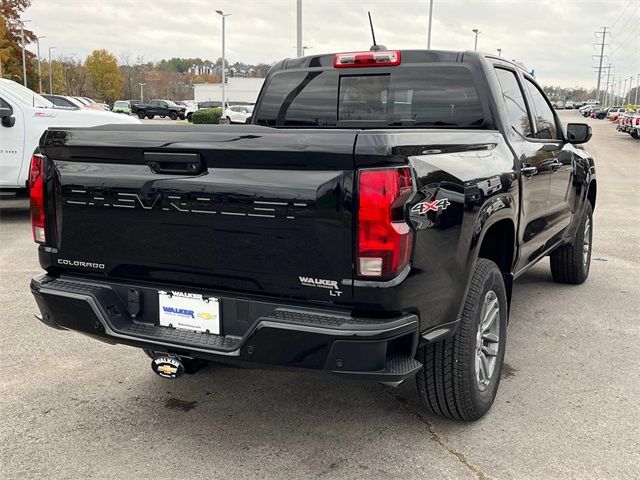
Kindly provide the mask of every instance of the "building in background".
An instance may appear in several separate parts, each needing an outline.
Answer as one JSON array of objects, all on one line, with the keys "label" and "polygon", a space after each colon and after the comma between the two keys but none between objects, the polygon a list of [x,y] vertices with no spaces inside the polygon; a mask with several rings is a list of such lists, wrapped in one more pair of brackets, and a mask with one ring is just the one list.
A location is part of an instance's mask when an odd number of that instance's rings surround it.
[{"label": "building in background", "polygon": [[[229,103],[240,102],[244,102],[255,103],[265,78],[253,78],[231,77],[227,79],[226,88],[226,97]],[[221,88],[221,83],[209,84],[194,84],[194,98],[196,102],[214,101],[221,102],[222,95]]]}]

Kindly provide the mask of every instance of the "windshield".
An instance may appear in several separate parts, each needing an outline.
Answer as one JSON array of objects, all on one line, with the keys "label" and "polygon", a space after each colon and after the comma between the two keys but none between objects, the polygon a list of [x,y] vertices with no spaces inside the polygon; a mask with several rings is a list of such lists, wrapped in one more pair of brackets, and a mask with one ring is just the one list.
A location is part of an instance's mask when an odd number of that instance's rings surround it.
[{"label": "windshield", "polygon": [[114,107],[120,107],[124,108],[129,106],[128,105],[127,102],[123,101],[117,101],[114,103]]},{"label": "windshield", "polygon": [[29,89],[11,80],[1,79],[0,82],[0,87],[7,92],[10,96],[23,105],[32,106],[43,108],[53,108],[53,103]]},{"label": "windshield", "polygon": [[175,102],[167,100],[166,102],[168,106],[178,106]]}]

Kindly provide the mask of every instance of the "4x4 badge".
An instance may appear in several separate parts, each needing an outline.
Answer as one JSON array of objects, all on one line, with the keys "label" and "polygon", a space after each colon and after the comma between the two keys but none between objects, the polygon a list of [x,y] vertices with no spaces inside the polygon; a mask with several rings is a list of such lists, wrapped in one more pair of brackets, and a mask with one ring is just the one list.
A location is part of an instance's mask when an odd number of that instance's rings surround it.
[{"label": "4x4 badge", "polygon": [[421,215],[425,215],[430,211],[438,212],[446,209],[450,204],[447,198],[445,198],[432,201],[425,201],[418,203],[411,208],[411,212]]}]

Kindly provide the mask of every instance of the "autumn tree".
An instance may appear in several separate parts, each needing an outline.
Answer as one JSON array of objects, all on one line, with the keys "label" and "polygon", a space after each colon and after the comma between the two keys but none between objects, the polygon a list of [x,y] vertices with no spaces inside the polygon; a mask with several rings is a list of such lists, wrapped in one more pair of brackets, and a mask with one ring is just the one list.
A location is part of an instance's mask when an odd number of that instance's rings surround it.
[{"label": "autumn tree", "polygon": [[112,102],[118,99],[121,95],[124,82],[119,69],[116,57],[103,48],[99,50],[94,50],[87,58],[85,64],[86,71],[96,98],[106,102]]},{"label": "autumn tree", "polygon": [[11,56],[12,49],[11,45],[9,41],[7,29],[6,25],[6,21],[3,16],[0,15],[0,78],[4,77],[5,65]]},{"label": "autumn tree", "polygon": [[[22,12],[31,5],[31,0],[2,0],[0,3],[0,22],[2,25],[1,29],[5,31],[4,36],[0,35],[0,53],[0,59],[2,59],[2,73],[4,77],[11,78],[15,80],[22,80],[22,53],[20,27],[19,23]],[[32,53],[26,50],[26,60],[27,78],[29,86],[34,87],[37,82],[37,74],[33,67],[33,61],[36,56]],[[36,35],[30,30],[25,28],[24,31],[25,45],[36,41]]]}]

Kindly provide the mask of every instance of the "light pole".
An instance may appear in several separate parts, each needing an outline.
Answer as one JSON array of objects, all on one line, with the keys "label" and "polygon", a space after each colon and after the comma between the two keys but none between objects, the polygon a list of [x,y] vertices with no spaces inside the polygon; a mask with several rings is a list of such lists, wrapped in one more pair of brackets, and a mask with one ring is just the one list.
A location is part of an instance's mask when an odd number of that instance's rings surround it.
[{"label": "light pole", "polygon": [[635,95],[634,106],[638,105],[638,92],[640,89],[640,72],[637,77],[637,82]]},{"label": "light pole", "polygon": [[624,102],[625,95],[626,91],[627,80],[625,77],[624,82],[624,86],[622,90],[622,92],[621,101]]},{"label": "light pole", "polygon": [[[297,57],[304,56],[304,48],[302,44],[302,0],[297,0],[297,41]],[[219,10],[218,13],[222,13]]]},{"label": "light pole", "polygon": [[29,20],[20,20],[13,22],[9,22],[15,25],[19,25],[20,27],[21,46],[22,52],[22,56],[23,78],[23,84],[26,88],[27,84],[26,69],[26,54],[24,36],[24,24],[31,21]]},{"label": "light pole", "polygon": [[67,72],[70,67],[69,66],[65,66],[67,67],[64,67],[64,77],[66,90],[68,95],[72,95],[71,88],[70,90],[69,84]]},{"label": "light pole", "polygon": [[428,34],[427,49],[430,50],[431,48],[431,41],[432,27],[433,7],[433,0],[430,0],[429,11],[428,30]]},{"label": "light pole", "polygon": [[475,35],[474,50],[475,51],[477,51],[478,37],[478,36],[481,32],[477,29],[473,29],[472,31]]},{"label": "light pole", "polygon": [[138,83],[140,87],[140,101],[142,102],[144,101],[143,90],[144,85],[146,85],[146,81],[145,83],[142,83],[138,82]]},{"label": "light pole", "polygon": [[53,95],[52,82],[52,65],[51,52],[57,47],[53,46],[55,47],[49,47],[48,51],[49,69],[49,93]]},{"label": "light pole", "polygon": [[622,80],[618,81],[618,93],[616,103],[621,100],[622,86]]},{"label": "light pole", "polygon": [[226,18],[232,14],[224,14],[220,9],[215,11],[221,16],[222,20],[222,53],[221,80],[222,84],[221,89],[221,101],[222,111],[224,114],[226,101],[225,94],[226,70],[225,49],[225,22]]},{"label": "light pole", "polygon": [[502,50],[501,48],[497,48],[497,51],[499,55],[500,58],[501,56]]},{"label": "light pole", "polygon": [[630,95],[632,87],[633,77],[633,76],[630,77],[629,86],[629,90],[627,96],[627,105],[629,104],[630,100]]},{"label": "light pole", "polygon": [[36,39],[37,46],[38,68],[39,91],[39,93],[42,93],[42,85],[41,68],[40,47],[40,39],[45,38],[47,37],[45,36],[37,36]]}]

